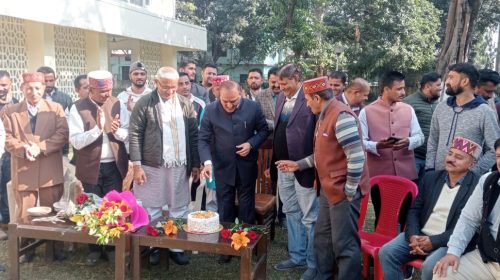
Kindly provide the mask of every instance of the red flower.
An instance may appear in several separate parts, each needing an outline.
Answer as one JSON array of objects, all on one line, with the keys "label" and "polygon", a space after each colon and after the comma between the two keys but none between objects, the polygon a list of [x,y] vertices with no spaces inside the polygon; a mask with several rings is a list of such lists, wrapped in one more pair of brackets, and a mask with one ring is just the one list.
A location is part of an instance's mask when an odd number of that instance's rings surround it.
[{"label": "red flower", "polygon": [[159,231],[154,227],[152,226],[148,226],[146,230],[147,235],[153,236],[157,236],[159,235]]},{"label": "red flower", "polygon": [[86,202],[89,197],[85,194],[83,193],[79,195],[77,199],[77,204],[82,204]]},{"label": "red flower", "polygon": [[236,232],[236,233],[240,234],[245,231],[243,230],[239,230],[237,231]]},{"label": "red flower", "polygon": [[258,235],[255,231],[252,230],[248,232],[248,237],[250,240],[254,240],[256,239]]},{"label": "red flower", "polygon": [[232,234],[231,230],[227,229],[222,229],[221,233],[221,237],[224,239],[228,239],[231,235]]}]

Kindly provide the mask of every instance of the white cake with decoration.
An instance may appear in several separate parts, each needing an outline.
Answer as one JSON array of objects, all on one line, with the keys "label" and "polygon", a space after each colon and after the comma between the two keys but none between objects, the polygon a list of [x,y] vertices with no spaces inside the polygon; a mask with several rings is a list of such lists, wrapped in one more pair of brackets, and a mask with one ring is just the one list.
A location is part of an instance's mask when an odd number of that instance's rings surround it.
[{"label": "white cake with decoration", "polygon": [[187,227],[190,232],[203,233],[211,233],[218,232],[220,228],[219,216],[218,213],[211,211],[196,211],[189,214],[188,215],[187,223]]}]

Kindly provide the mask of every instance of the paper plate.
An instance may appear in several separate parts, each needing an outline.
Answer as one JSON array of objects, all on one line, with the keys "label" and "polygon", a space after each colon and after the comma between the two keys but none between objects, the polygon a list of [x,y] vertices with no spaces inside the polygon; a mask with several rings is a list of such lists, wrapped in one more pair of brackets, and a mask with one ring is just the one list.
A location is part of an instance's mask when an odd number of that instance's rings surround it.
[{"label": "paper plate", "polygon": [[52,208],[50,207],[33,207],[28,209],[27,210],[28,214],[32,216],[42,216],[50,214],[52,212]]},{"label": "paper plate", "polygon": [[68,207],[69,203],[68,202],[60,201],[59,202],[55,202],[53,205],[55,212],[60,212],[58,211],[64,210]]},{"label": "paper plate", "polygon": [[183,224],[183,226],[182,227],[185,232],[192,234],[198,234],[200,235],[211,234],[219,232],[223,229],[223,226],[221,225],[220,224],[218,229],[219,230],[217,230],[213,232],[200,232],[190,231],[187,225],[188,224]]}]

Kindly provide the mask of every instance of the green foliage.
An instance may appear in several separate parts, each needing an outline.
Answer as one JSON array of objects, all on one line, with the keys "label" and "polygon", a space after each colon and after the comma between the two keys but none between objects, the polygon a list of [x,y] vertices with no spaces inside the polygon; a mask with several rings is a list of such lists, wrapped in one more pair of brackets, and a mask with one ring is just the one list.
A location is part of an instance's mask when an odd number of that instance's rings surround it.
[{"label": "green foliage", "polygon": [[[332,41],[336,40],[347,47],[343,65],[343,69],[348,69],[351,75],[375,78],[378,73],[387,69],[397,69],[404,72],[414,72],[428,69],[435,57],[436,51],[435,47],[439,39],[437,32],[439,24],[439,11],[427,0],[403,0],[399,1],[379,0],[361,0],[359,1],[338,1],[328,18],[327,23],[331,28],[328,36]],[[358,25],[360,32],[360,38],[358,43],[355,37],[355,29]]]},{"label": "green foliage", "polygon": [[263,18],[267,17],[266,12],[263,5],[264,1],[241,0],[237,1],[227,0],[185,0],[183,1],[177,1],[177,15],[178,19],[184,21],[206,27],[207,33],[210,56],[207,57],[205,53],[198,53],[198,58],[202,63],[211,61],[215,62],[229,50],[233,51],[236,61],[248,61],[255,57],[264,58],[266,53],[262,51],[260,47],[263,37],[260,31],[264,22]]}]

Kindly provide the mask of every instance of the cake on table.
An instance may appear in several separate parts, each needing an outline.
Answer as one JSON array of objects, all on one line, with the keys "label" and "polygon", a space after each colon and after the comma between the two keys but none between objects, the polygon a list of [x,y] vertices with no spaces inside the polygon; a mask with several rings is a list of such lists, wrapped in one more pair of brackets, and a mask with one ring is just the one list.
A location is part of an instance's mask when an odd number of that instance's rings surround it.
[{"label": "cake on table", "polygon": [[211,233],[218,232],[220,228],[219,216],[218,213],[211,211],[196,211],[189,214],[188,215],[187,223],[187,227],[190,232],[205,233]]}]

